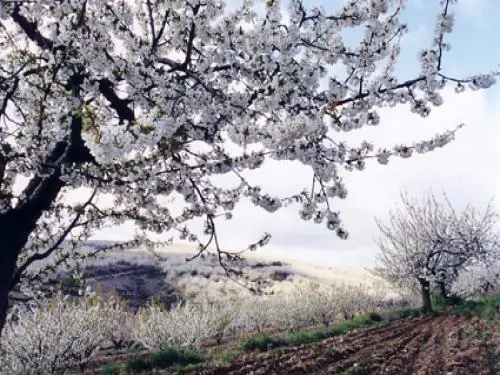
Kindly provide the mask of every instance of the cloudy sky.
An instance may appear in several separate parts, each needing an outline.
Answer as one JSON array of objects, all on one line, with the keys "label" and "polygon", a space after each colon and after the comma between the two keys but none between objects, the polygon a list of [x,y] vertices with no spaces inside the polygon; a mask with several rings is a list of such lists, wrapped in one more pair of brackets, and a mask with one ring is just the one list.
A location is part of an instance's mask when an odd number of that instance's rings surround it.
[{"label": "cloudy sky", "polygon": [[[453,128],[462,122],[467,125],[457,133],[457,139],[443,149],[406,159],[392,159],[386,167],[371,161],[365,171],[343,172],[349,193],[347,199],[335,202],[350,233],[349,239],[341,240],[323,226],[304,222],[298,217],[297,207],[282,210],[271,215],[244,202],[237,207],[233,220],[222,224],[219,229],[223,245],[235,249],[243,248],[266,232],[272,233],[273,238],[269,246],[261,251],[298,259],[327,262],[333,265],[372,266],[377,250],[374,241],[378,234],[373,217],[386,218],[389,210],[398,204],[400,191],[404,189],[413,196],[422,197],[430,188],[439,193],[444,190],[452,202],[459,207],[470,202],[482,208],[496,195],[495,206],[500,209],[500,84],[489,90],[455,94],[453,88],[444,93],[445,104],[436,110],[425,120],[411,113],[407,107],[397,107],[381,111],[381,125],[345,134],[339,134],[338,138],[355,145],[364,140],[373,141],[376,147],[393,145],[428,138],[438,132]],[[496,0],[459,0],[455,9],[455,33],[448,39],[453,49],[445,56],[444,71],[453,76],[465,76],[480,72],[488,72],[500,65],[500,25],[498,18],[500,3]],[[438,4],[438,0],[409,0],[404,17],[410,29],[402,44],[403,53],[397,70],[401,78],[409,78],[418,73],[417,52],[431,43]],[[267,162],[262,170],[249,175],[253,183],[262,185],[266,191],[286,194],[295,192],[310,182],[311,172],[294,163]],[[121,227],[104,232],[98,238],[123,239],[129,229]],[[306,6],[322,5],[327,9],[334,10],[341,1],[323,0],[304,0]]]}]

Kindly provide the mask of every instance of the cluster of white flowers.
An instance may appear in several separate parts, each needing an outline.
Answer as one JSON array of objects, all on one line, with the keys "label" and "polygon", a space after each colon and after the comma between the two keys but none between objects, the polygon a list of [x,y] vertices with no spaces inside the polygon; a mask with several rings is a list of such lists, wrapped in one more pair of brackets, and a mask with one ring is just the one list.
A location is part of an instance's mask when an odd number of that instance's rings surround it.
[{"label": "cluster of white flowers", "polygon": [[161,350],[171,346],[197,348],[210,339],[220,344],[227,337],[250,332],[263,332],[270,329],[291,330],[317,325],[328,326],[339,320],[352,318],[357,314],[371,312],[381,308],[387,297],[387,289],[375,284],[344,285],[340,284],[327,287],[307,281],[284,293],[271,296],[255,296],[215,299],[203,296],[194,301],[182,302],[168,308],[157,303],[150,302],[134,314],[128,310],[124,303],[114,296],[100,296],[88,293],[79,299],[71,299],[59,293],[49,299],[39,299],[27,306],[20,306],[12,310],[1,340],[0,364],[9,374],[21,371],[25,373],[51,373],[75,366],[82,367],[92,359],[100,348],[112,346],[116,348],[125,347],[136,341],[151,350]]},{"label": "cluster of white flowers", "polygon": [[377,219],[377,224],[381,232],[381,236],[378,242],[379,250],[377,274],[399,287],[412,288],[420,288],[427,296],[435,290],[445,298],[455,291],[461,294],[476,294],[498,287],[495,278],[499,275],[498,260],[500,256],[498,225],[498,214],[490,203],[483,212],[470,205],[468,205],[458,212],[444,194],[442,201],[432,194],[421,200],[411,198],[402,193],[402,208],[390,212],[388,221],[384,223]]},{"label": "cluster of white flowers", "polygon": [[[332,199],[348,195],[338,171],[365,168],[365,160],[372,157],[385,165],[391,156],[410,157],[413,151],[428,152],[453,140],[454,130],[430,140],[373,153],[374,146],[366,144],[356,149],[335,141],[335,134],[381,123],[380,107],[409,104],[415,113],[424,117],[443,100],[440,93],[448,82],[480,90],[494,84],[496,73],[465,78],[447,77],[441,69],[443,54],[449,47],[444,36],[453,30],[452,0],[443,1],[430,47],[421,52],[421,68],[411,80],[399,81],[394,69],[400,50],[400,42],[408,27],[401,21],[404,2],[363,0],[346,2],[335,12],[327,13],[321,6],[308,11],[301,0],[291,0],[285,12],[280,1],[267,1],[263,17],[256,10],[260,2],[246,1],[236,10],[227,12],[223,1],[176,0],[157,1],[42,0],[3,2],[0,7],[2,21],[0,75],[0,220],[19,223],[14,229],[1,225],[13,242],[6,251],[18,257],[17,268],[59,250],[63,259],[78,245],[104,227],[131,221],[137,225],[138,239],[146,240],[153,233],[173,232],[204,247],[203,236],[216,243],[216,219],[229,216],[241,196],[249,196],[254,204],[273,213],[291,201],[251,185],[246,179],[245,171],[260,167],[266,159],[295,160],[310,168],[314,175],[313,188],[305,185],[296,196],[302,218],[324,224],[342,238],[348,237],[337,212],[331,210]],[[232,173],[242,182],[237,188],[221,188],[213,183],[212,175]],[[364,31],[361,41],[353,47],[343,40],[343,30],[358,26]],[[83,204],[67,205],[66,194],[81,188],[89,191],[89,199]],[[176,198],[185,209],[178,214],[158,201],[155,197]],[[202,217],[206,222],[204,233],[191,233],[189,222]],[[1,285],[18,281],[14,264],[6,273]],[[16,192],[16,178],[21,175],[30,178],[22,193]],[[112,205],[100,204],[105,196],[112,196]]]},{"label": "cluster of white flowers", "polygon": [[455,294],[459,295],[465,298],[475,298],[488,293],[495,293],[500,291],[500,262],[498,261],[490,261],[469,266],[460,273],[452,286],[451,291]]},{"label": "cluster of white flowers", "polygon": [[167,310],[159,304],[151,303],[140,309],[136,315],[132,329],[132,334],[135,339],[149,349],[160,350],[170,346],[197,348],[205,341],[209,339],[215,339],[218,343],[232,331],[235,332],[235,322],[236,316],[240,311],[240,301],[224,299],[215,301],[207,298],[199,301],[179,303]]},{"label": "cluster of white flowers", "polygon": [[261,332],[271,328],[294,331],[302,327],[317,325],[329,326],[340,319],[350,319],[359,314],[376,311],[382,308],[388,297],[388,291],[383,285],[376,283],[371,284],[363,283],[358,285],[346,284],[335,284],[328,286],[313,282],[304,282],[297,285],[291,290],[277,295],[265,298],[257,297],[247,299],[241,306],[241,312],[236,320],[236,325],[241,330],[249,332]]},{"label": "cluster of white flowers", "polygon": [[202,340],[207,339],[210,335],[209,315],[204,312],[203,307],[192,303],[188,303],[184,305],[178,304],[168,311],[161,305],[154,303],[150,303],[149,305],[141,309],[133,326],[133,335],[137,340],[150,349],[161,350],[169,346],[199,346]]},{"label": "cluster of white flowers", "polygon": [[10,318],[2,334],[0,349],[0,362],[2,370],[7,374],[22,372],[28,374],[53,373],[57,370],[62,370],[74,365],[82,366],[92,359],[100,347],[110,341],[115,343],[129,341],[131,337],[129,329],[130,317],[116,299],[105,300],[96,296],[88,295],[79,300],[71,300],[60,293],[49,299],[40,299],[26,306],[20,305],[10,312]]},{"label": "cluster of white flowers", "polygon": [[278,320],[289,320],[288,324],[289,328],[293,328],[306,325],[321,324],[328,326],[338,317],[339,309],[339,302],[336,295],[337,291],[333,286],[329,288],[324,287],[316,283],[310,282],[297,287],[288,300],[292,299],[295,309],[294,314],[290,315],[290,312],[284,313],[283,317]]}]

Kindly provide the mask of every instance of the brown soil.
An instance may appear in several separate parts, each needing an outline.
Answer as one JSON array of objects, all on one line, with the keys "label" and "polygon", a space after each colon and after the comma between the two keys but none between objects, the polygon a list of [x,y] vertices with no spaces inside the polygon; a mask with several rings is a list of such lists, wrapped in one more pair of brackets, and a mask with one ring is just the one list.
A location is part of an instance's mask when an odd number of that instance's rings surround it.
[{"label": "brown soil", "polygon": [[[390,324],[356,330],[344,336],[330,338],[318,343],[282,348],[265,353],[255,352],[246,354],[230,363],[210,363],[190,374],[218,375],[222,374],[261,375],[315,374],[366,375],[500,375],[500,329],[477,317],[449,316],[428,317],[396,320]],[[123,363],[136,354],[147,355],[146,350],[138,353],[114,354],[100,356],[89,363],[84,374],[99,374],[102,364],[117,362]],[[215,352],[220,353],[237,347],[237,340],[218,347],[211,347]],[[74,369],[68,374],[83,374],[79,370]]]},{"label": "brown soil", "polygon": [[468,375],[491,375],[499,373],[492,368],[490,333],[492,328],[485,322],[477,318],[441,316],[436,317],[412,318],[396,322],[390,325],[359,330],[342,337],[337,337],[318,343],[285,348],[273,352],[248,354],[228,365],[204,370],[197,370],[197,374],[313,374],[326,374],[365,375],[369,374],[426,375],[442,374],[447,375],[463,374]]}]

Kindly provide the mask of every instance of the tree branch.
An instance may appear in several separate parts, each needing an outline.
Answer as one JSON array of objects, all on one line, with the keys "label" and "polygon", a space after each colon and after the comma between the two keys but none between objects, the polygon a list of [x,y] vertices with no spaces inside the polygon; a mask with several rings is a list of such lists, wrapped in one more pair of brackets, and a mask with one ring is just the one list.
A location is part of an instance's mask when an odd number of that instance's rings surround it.
[{"label": "tree branch", "polygon": [[54,244],[45,251],[44,252],[35,254],[27,259],[22,265],[18,267],[11,282],[10,288],[13,289],[19,282],[23,274],[31,264],[32,264],[36,261],[44,259],[51,255],[54,251],[58,249],[64,241],[68,235],[77,225],[81,217],[85,212],[85,208],[90,205],[93,199],[95,198],[97,191],[95,188],[90,197],[82,206],[78,211],[74,218],[71,222],[63,231],[59,237],[54,243]]}]

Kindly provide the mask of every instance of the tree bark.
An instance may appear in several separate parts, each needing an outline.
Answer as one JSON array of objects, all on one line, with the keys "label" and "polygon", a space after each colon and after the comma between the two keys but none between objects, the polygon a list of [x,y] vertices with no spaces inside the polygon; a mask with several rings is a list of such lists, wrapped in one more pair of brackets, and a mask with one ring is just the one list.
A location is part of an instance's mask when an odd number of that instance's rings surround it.
[{"label": "tree bark", "polygon": [[96,162],[81,139],[82,121],[78,116],[73,116],[71,125],[70,142],[64,141],[57,142],[46,161],[47,166],[44,171],[45,176],[35,175],[30,181],[22,193],[26,198],[15,207],[5,212],[0,215],[0,236],[2,243],[0,250],[0,337],[4,326],[8,310],[8,296],[10,291],[15,285],[13,278],[16,272],[17,260],[31,233],[36,229],[37,223],[44,212],[50,209],[65,183],[61,180],[61,166],[65,163],[73,163]]},{"label": "tree bark", "polygon": [[440,296],[442,297],[444,301],[448,301],[448,292],[444,282],[439,282],[438,284]]},{"label": "tree bark", "polygon": [[12,222],[7,215],[2,215],[0,218],[0,238],[2,238],[2,248],[0,252],[0,336],[6,321],[9,305],[10,282],[15,272],[17,259],[19,255],[19,251],[16,248],[12,234]]},{"label": "tree bark", "polygon": [[425,312],[432,312],[432,305],[430,291],[430,283],[427,279],[420,278],[419,280],[421,288],[422,306],[422,311]]},{"label": "tree bark", "polygon": [[55,171],[47,178],[33,177],[24,192],[30,192],[27,199],[18,206],[0,215],[0,237],[2,241],[0,253],[0,336],[6,321],[9,305],[9,293],[12,288],[12,281],[16,271],[17,260],[30,235],[35,229],[38,221],[44,211],[48,210],[57,197],[64,184],[59,178],[60,174],[59,171]]}]

